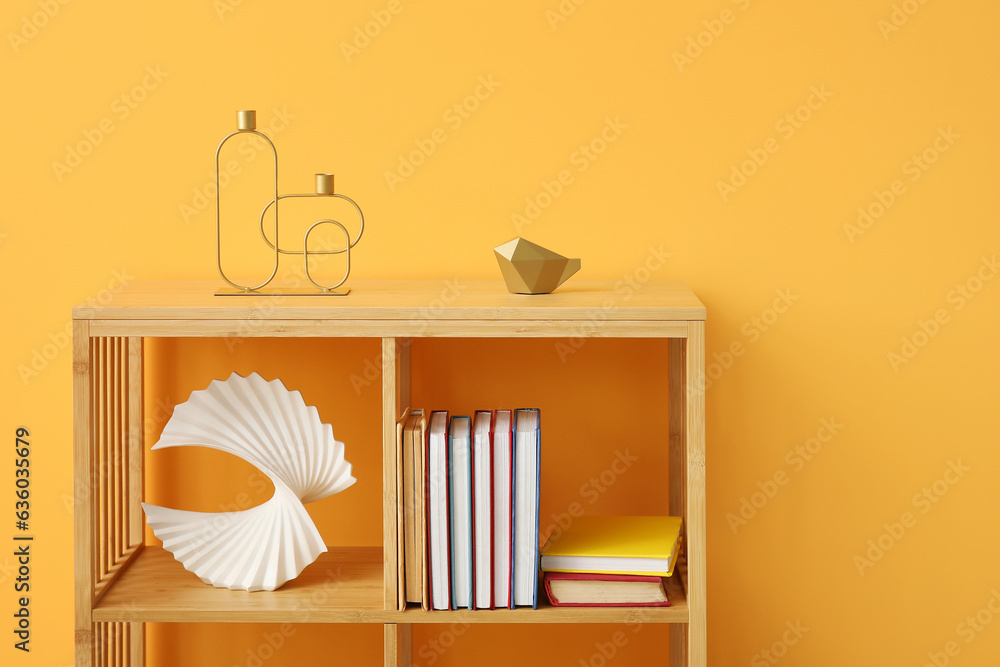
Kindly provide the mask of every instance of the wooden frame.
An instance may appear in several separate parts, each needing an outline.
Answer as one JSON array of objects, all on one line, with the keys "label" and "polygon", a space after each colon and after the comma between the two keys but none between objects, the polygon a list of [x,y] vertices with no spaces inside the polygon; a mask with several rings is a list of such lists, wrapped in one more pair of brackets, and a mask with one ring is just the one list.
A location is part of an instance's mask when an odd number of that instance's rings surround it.
[{"label": "wooden frame", "polygon": [[[549,296],[529,297],[508,294],[500,282],[443,283],[436,281],[357,282],[347,300],[318,297],[213,297],[215,282],[134,282],[101,305],[83,304],[73,310],[76,666],[143,666],[144,662],[144,622],[268,622],[383,623],[385,666],[405,667],[411,664],[413,623],[670,623],[670,666],[707,666],[705,442],[705,308],[681,282],[648,283],[628,298],[615,292],[611,283],[574,283]],[[668,346],[669,488],[671,513],[684,517],[683,559],[669,585],[671,608],[555,608],[542,604],[538,610],[510,610],[430,612],[412,608],[398,610],[398,564],[395,441],[397,419],[410,404],[410,338],[429,337],[665,338]],[[320,558],[352,580],[352,594],[325,605],[302,604],[330,581],[320,563],[300,575],[306,585],[281,597],[251,598],[204,586],[160,548],[144,546],[143,493],[143,338],[160,336],[241,337],[379,337],[382,351],[383,547],[334,547]]]}]

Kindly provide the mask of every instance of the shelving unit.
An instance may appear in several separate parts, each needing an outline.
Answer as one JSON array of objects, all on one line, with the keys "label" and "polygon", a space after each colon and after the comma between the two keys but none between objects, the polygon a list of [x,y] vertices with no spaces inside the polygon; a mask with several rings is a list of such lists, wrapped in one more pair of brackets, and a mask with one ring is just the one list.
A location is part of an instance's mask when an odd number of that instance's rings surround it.
[{"label": "shelving unit", "polygon": [[[189,622],[378,623],[384,626],[384,665],[398,667],[411,665],[411,625],[418,623],[670,623],[670,666],[707,665],[704,416],[704,307],[682,282],[649,282],[626,298],[609,283],[573,281],[549,296],[510,295],[500,282],[468,282],[445,302],[440,281],[354,281],[349,297],[214,297],[215,281],[134,282],[102,303],[86,303],[73,308],[76,666],[144,665],[144,622]],[[668,350],[669,492],[671,514],[684,516],[683,560],[669,583],[670,608],[554,608],[541,602],[538,609],[451,611],[397,610],[397,546],[395,424],[410,400],[410,337],[485,338],[570,338],[579,337],[667,338]],[[206,586],[161,548],[143,545],[143,341],[155,337],[362,337],[382,340],[383,542],[382,547],[333,547],[298,577],[275,592],[250,595]]]}]

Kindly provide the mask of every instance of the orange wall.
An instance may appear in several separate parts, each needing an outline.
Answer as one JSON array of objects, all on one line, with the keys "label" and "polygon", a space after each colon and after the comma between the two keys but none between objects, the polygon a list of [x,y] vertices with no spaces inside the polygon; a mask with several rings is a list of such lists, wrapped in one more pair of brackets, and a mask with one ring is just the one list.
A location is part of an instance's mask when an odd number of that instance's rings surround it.
[{"label": "orange wall", "polygon": [[[161,3],[10,0],[0,9],[4,145],[0,170],[6,215],[0,216],[0,266],[6,321],[0,389],[4,433],[29,426],[34,450],[33,652],[0,646],[4,664],[67,665],[72,662],[71,362],[66,332],[71,306],[128,278],[214,278],[213,151],[241,108],[255,108],[280,150],[282,192],[309,191],[314,171],[335,171],[339,189],[363,205],[369,225],[354,257],[354,278],[427,278],[454,281],[500,277],[490,248],[519,234],[584,262],[579,279],[634,280],[645,276],[685,280],[708,307],[708,541],[710,665],[989,664],[1000,651],[1000,601],[996,427],[1000,283],[997,265],[998,56],[996,3],[897,0],[818,3],[723,0],[676,3],[545,0],[511,3],[376,1],[269,3],[237,0]],[[599,474],[616,433],[646,460],[587,508],[594,513],[657,511],[665,504],[655,422],[646,416],[664,393],[654,367],[666,358],[657,344],[590,343],[563,364],[551,343],[424,342],[415,348],[415,399],[459,410],[504,403],[548,406],[544,517],[564,511],[589,475]],[[153,391],[147,409],[147,434],[154,439],[171,406],[213,377],[257,369],[295,384],[344,437],[362,483],[315,509],[328,541],[377,543],[377,390],[350,385],[378,348],[364,340],[313,343],[307,351],[330,366],[328,381],[288,343],[246,342],[231,351],[205,342],[158,342],[148,349]],[[666,645],[665,627],[456,628],[443,625],[417,629],[414,654],[420,665],[503,664],[524,653],[556,665],[601,664],[599,646],[621,630],[629,639],[608,665],[649,665]],[[246,664],[274,626],[162,626],[150,630],[150,665]],[[361,665],[378,662],[379,629],[301,627],[266,664],[299,665],[343,655]],[[242,478],[206,478],[198,496],[171,495],[166,480],[202,461],[156,453],[165,462],[149,474],[150,500],[211,507],[239,496]],[[224,190],[235,213],[265,177],[266,158],[247,147],[232,156],[240,173]],[[469,370],[479,354],[520,359],[512,368],[545,370],[552,379],[521,391],[509,375],[477,379]],[[234,236],[226,264],[239,275],[260,275],[261,251]],[[14,607],[10,555],[0,557],[0,617],[10,620]],[[14,484],[10,460],[0,465],[3,489]],[[309,210],[282,233],[298,239]],[[631,426],[615,429],[616,409]]]}]

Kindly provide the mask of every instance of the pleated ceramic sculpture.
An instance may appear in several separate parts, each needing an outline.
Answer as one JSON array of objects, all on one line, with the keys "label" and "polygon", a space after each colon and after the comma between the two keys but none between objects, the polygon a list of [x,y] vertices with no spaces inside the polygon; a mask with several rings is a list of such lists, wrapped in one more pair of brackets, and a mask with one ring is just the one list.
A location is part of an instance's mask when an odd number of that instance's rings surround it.
[{"label": "pleated ceramic sculpture", "polygon": [[235,590],[273,590],[296,577],[327,548],[303,504],[338,493],[355,483],[350,464],[344,459],[344,444],[334,438],[332,426],[321,421],[316,407],[306,405],[299,391],[288,391],[279,379],[268,382],[255,373],[245,378],[234,373],[225,381],[214,380],[207,389],[193,392],[187,402],[177,405],[153,450],[181,446],[201,446],[223,451],[245,460],[267,475],[274,485],[274,495],[262,505],[243,511],[222,513],[184,511],[142,503],[150,527],[166,548],[185,568],[213,586]]}]

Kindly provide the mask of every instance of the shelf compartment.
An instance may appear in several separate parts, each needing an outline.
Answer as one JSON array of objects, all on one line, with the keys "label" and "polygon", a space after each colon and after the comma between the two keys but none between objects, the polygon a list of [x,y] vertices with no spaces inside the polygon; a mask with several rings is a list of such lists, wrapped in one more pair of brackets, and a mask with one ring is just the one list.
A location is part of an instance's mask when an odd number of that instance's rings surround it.
[{"label": "shelf compartment", "polygon": [[323,622],[372,622],[371,613],[383,610],[382,547],[336,547],[323,554],[296,578],[274,592],[253,592],[218,589],[204,583],[161,547],[146,546],[132,564],[120,576],[91,613],[93,622],[132,621],[155,622],[265,622],[288,623]]},{"label": "shelf compartment", "polygon": [[298,577],[275,592],[249,592],[218,589],[203,583],[161,547],[146,546],[92,611],[92,622],[160,622],[369,623],[687,623],[689,617],[686,597],[676,578],[667,581],[671,607],[553,607],[543,600],[536,611],[527,608],[490,610],[426,611],[413,607],[404,611],[382,609],[382,547],[336,547],[323,554]]}]

